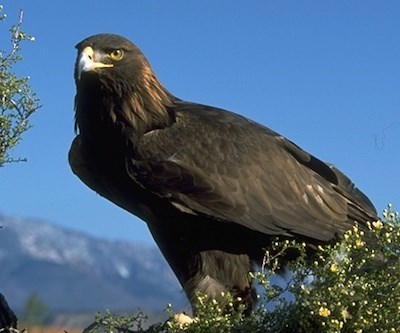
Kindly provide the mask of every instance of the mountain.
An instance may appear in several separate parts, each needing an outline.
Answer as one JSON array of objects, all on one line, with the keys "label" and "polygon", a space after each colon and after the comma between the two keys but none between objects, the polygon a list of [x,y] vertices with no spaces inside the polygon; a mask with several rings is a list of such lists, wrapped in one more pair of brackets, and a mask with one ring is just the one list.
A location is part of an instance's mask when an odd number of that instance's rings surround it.
[{"label": "mountain", "polygon": [[127,242],[98,239],[79,232],[69,230],[38,220],[14,218],[0,214],[0,287],[0,292],[5,295],[11,307],[20,312],[30,295],[34,293],[54,312],[74,312],[103,311],[107,309],[114,311],[126,311],[140,309],[161,310],[170,302],[178,307],[186,304],[181,287],[158,249]]}]

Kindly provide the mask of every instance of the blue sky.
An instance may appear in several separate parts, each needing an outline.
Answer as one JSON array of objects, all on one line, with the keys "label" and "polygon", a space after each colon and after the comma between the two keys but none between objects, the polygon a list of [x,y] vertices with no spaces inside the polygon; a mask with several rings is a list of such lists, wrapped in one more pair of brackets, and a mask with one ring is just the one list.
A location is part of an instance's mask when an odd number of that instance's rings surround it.
[{"label": "blue sky", "polygon": [[73,137],[73,100],[75,92],[73,69],[76,53],[73,45],[89,35],[105,32],[118,33],[130,39],[143,50],[160,80],[172,93],[183,99],[221,107],[249,117],[277,131],[321,159],[331,162],[347,174],[374,202],[380,213],[390,201],[399,210],[400,168],[400,1],[255,1],[213,0],[191,1],[186,0],[66,1],[1,0],[9,18],[0,25],[0,49],[7,48],[7,27],[16,21],[19,8],[25,11],[24,29],[36,37],[36,42],[23,45],[24,62],[15,70],[22,75],[29,75],[31,84],[41,101],[42,109],[31,119],[34,127],[24,136],[24,140],[14,152],[14,156],[26,156],[29,162],[8,165],[0,170],[0,212],[11,216],[38,218],[105,238],[133,240],[153,244],[145,224],[105,200],[87,188],[71,173],[67,161],[67,153]]}]

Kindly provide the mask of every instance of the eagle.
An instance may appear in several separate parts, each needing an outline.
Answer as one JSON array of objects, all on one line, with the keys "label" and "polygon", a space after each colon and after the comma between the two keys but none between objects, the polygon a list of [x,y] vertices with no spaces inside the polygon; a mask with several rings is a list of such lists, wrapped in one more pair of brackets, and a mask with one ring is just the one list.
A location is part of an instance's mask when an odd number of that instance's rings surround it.
[{"label": "eagle", "polygon": [[69,152],[69,162],[73,172],[90,188],[120,207],[145,221],[155,241],[180,282],[195,311],[197,291],[219,300],[222,292],[229,292],[238,297],[247,309],[251,309],[256,299],[255,292],[249,272],[262,261],[264,251],[276,238],[301,240],[312,251],[320,244],[334,242],[357,222],[361,226],[377,219],[377,213],[372,203],[353,183],[349,178],[331,164],[323,162],[273,130],[235,113],[218,108],[186,101],[176,97],[161,84],[141,50],[126,38],[113,34],[96,34],[76,44],[77,54],[74,76],[76,85],[75,108],[75,129],[77,133]]}]

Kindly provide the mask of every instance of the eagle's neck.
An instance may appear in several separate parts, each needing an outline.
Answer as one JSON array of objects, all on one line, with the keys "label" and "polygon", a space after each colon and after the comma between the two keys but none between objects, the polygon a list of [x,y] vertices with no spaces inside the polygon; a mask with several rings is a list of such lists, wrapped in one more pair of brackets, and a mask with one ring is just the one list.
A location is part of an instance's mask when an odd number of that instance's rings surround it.
[{"label": "eagle's neck", "polygon": [[99,78],[88,76],[78,84],[76,99],[76,126],[84,139],[91,141],[97,141],[110,140],[135,146],[142,135],[149,131],[170,126],[175,120],[171,107],[177,99],[165,89],[157,79],[149,66],[144,66],[139,77],[134,84],[128,84],[122,80],[107,81],[107,77]]}]

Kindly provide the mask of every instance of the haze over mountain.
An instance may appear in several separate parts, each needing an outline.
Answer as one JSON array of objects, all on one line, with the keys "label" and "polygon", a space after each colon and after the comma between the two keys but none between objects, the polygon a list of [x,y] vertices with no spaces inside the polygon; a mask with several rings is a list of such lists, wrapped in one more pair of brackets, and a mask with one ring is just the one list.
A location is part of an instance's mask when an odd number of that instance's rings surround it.
[{"label": "haze over mountain", "polygon": [[42,301],[54,312],[103,311],[107,309],[113,311],[145,309],[162,310],[169,302],[179,307],[186,305],[186,299],[177,280],[158,249],[123,241],[111,241],[99,239],[78,232],[65,229],[39,220],[14,218],[0,214],[0,285],[0,292],[5,295],[11,307],[18,311],[22,310],[30,294],[37,293]]}]

